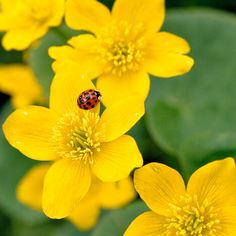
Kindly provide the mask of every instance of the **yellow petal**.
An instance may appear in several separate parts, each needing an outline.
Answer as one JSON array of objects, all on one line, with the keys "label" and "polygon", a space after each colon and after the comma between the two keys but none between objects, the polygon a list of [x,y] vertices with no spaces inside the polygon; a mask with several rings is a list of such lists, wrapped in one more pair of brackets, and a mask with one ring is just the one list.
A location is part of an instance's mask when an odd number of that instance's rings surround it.
[{"label": "yellow petal", "polygon": [[72,37],[68,42],[74,49],[74,54],[72,58],[71,56],[71,60],[76,66],[77,70],[86,75],[91,79],[94,79],[100,75],[103,71],[103,69],[104,65],[98,60],[98,56],[96,52],[98,45],[97,39],[92,35],[88,34],[84,34],[74,37]]},{"label": "yellow petal", "polygon": [[144,104],[144,102],[140,96],[135,94],[130,94],[130,95],[115,102],[113,104],[106,108],[101,117],[97,126],[97,130],[103,134],[103,136],[101,139],[102,142],[106,142],[111,141],[119,137],[124,134],[132,128],[135,124],[143,115],[145,111]]},{"label": "yellow petal", "polygon": [[165,32],[155,34],[150,40],[147,47],[147,54],[144,56],[146,57],[144,61],[146,70],[151,74],[157,76],[166,78],[169,77],[181,75],[188,72],[192,67],[194,62],[192,58],[182,54],[188,53],[190,50],[188,43],[183,39],[173,34]]},{"label": "yellow petal", "polygon": [[179,196],[185,194],[185,185],[183,180],[179,173],[175,170],[163,164],[155,163],[150,163],[139,169],[135,171],[134,178],[134,184],[136,189],[140,196],[149,207],[151,209],[155,212],[162,215],[166,213],[166,209],[168,208],[168,204],[175,200],[179,199]]},{"label": "yellow petal", "polygon": [[64,14],[65,6],[65,0],[51,0],[49,1],[48,2],[48,3],[52,9],[51,16],[48,22],[46,23],[50,26],[57,26],[61,24]]},{"label": "yellow petal", "polygon": [[52,136],[52,128],[55,124],[57,120],[56,115],[48,109],[43,107],[37,106],[30,106],[24,109],[19,109],[14,112],[8,117],[3,126],[3,130],[6,137],[9,143],[14,147],[30,158],[37,160],[52,160],[58,157],[55,155],[53,147],[50,141]]},{"label": "yellow petal", "polygon": [[145,63],[145,67],[148,73],[158,77],[169,78],[169,77],[178,76],[186,73],[190,71],[194,63],[194,61],[191,57],[177,53],[172,53],[168,52],[166,53],[161,51],[157,52],[158,51],[152,51],[146,56]]},{"label": "yellow petal", "polygon": [[6,16],[4,15],[6,14],[1,14],[0,12],[0,31],[2,32],[7,30],[8,28],[8,22],[7,24],[8,20]]},{"label": "yellow petal", "polygon": [[[18,108],[22,108],[35,102],[41,99],[42,99],[42,88],[41,86],[36,79],[31,69],[27,66],[19,64],[12,64],[10,65],[0,66],[0,91],[9,95],[12,96],[12,100],[14,107]],[[24,86],[21,85],[24,84]]]},{"label": "yellow petal", "polygon": [[29,97],[25,95],[20,94],[19,96],[18,94],[12,97],[11,98],[11,102],[14,108],[23,108],[33,103],[33,100]]},{"label": "yellow petal", "polygon": [[219,230],[220,231],[218,235],[223,232],[226,233],[223,235],[231,236],[235,236],[236,234],[236,206],[234,205],[235,206],[225,207],[223,208],[220,213],[220,222],[222,227],[223,225],[223,229]]},{"label": "yellow petal", "polygon": [[42,208],[42,200],[43,184],[45,175],[49,168],[49,165],[45,164],[38,164],[28,171],[25,176],[22,177],[18,186],[17,187],[17,199],[24,204],[32,208],[37,210],[41,210]]},{"label": "yellow petal", "polygon": [[193,174],[190,179],[188,183],[187,190],[190,194],[196,194],[198,197],[200,202],[203,202],[206,198],[210,204],[211,203],[215,205],[224,206],[232,204],[236,205],[236,191],[235,187],[236,177],[236,172],[235,163],[233,158],[229,158],[222,160],[218,161],[214,161],[200,168],[195,172]]},{"label": "yellow petal", "polygon": [[86,231],[94,227],[96,224],[97,223],[100,211],[100,205],[96,199],[97,198],[93,195],[92,197],[85,197],[80,203],[76,209],[70,214],[68,218],[79,230]]},{"label": "yellow petal", "polygon": [[34,29],[36,28],[32,26],[32,28],[20,29],[16,29],[8,31],[4,36],[2,40],[3,47],[7,50],[15,49],[16,50],[23,50],[29,47],[33,42],[41,37],[46,33],[48,29],[44,27]]},{"label": "yellow petal", "polygon": [[86,194],[89,190],[91,179],[89,166],[80,161],[78,161],[67,159],[62,159],[53,164],[47,173],[45,177],[43,193],[43,210],[46,215],[51,218],[56,218],[58,219],[66,217],[71,214],[73,210],[77,207],[81,200]]},{"label": "yellow petal", "polygon": [[139,216],[130,224],[128,228],[124,234],[124,236],[166,236],[165,231],[166,230],[164,226],[165,222],[165,218],[153,212],[149,211],[144,213]]},{"label": "yellow petal", "polygon": [[65,59],[70,58],[71,54],[72,56],[73,49],[72,47],[65,45],[63,46],[52,46],[48,49],[48,53],[50,57],[57,60],[61,60]]},{"label": "yellow petal", "polygon": [[127,204],[136,198],[137,195],[135,190],[133,184],[131,177],[129,177],[124,179],[117,182],[102,182],[100,189],[99,196],[99,200],[102,207],[107,209],[118,208],[123,206]]},{"label": "yellow petal", "polygon": [[96,33],[101,27],[110,22],[110,13],[106,6],[99,2],[95,0],[85,0],[81,1],[73,0],[67,0],[66,6],[65,19],[68,26],[74,29],[81,29],[90,31]]},{"label": "yellow petal", "polygon": [[155,32],[159,30],[162,25],[164,20],[165,12],[164,0],[150,0],[146,1],[142,0],[116,0],[113,7],[112,12],[112,16],[113,16],[119,21],[126,21],[134,26],[139,24],[143,24],[146,29],[152,32]]},{"label": "yellow petal", "polygon": [[101,75],[98,79],[96,85],[99,90],[103,96],[103,103],[107,106],[108,106],[114,102],[124,98],[132,93],[137,93],[145,100],[148,94],[150,86],[150,81],[149,77],[147,73],[143,71],[137,71],[139,72],[127,73],[121,77],[117,77],[110,75]]},{"label": "yellow petal", "polygon": [[103,143],[101,145],[101,151],[96,153],[94,156],[94,162],[92,168],[93,171],[96,176],[103,181],[117,181],[126,178],[134,168],[142,166],[143,162],[141,154],[136,144],[135,140],[131,137],[127,135],[124,135],[119,138],[111,142]]},{"label": "yellow petal", "polygon": [[3,31],[7,31],[12,23],[12,20],[10,15],[12,11],[12,9],[14,9],[16,5],[15,1],[3,0],[1,0],[1,5],[0,22],[0,30]]},{"label": "yellow petal", "polygon": [[153,52],[155,52],[157,55],[159,51],[163,52],[169,52],[176,53],[185,54],[189,53],[190,49],[190,47],[187,41],[180,37],[176,35],[166,32],[161,32],[154,34],[154,35],[148,43],[148,51]]},{"label": "yellow petal", "polygon": [[73,62],[74,61],[70,59],[73,59],[74,54],[74,50],[72,47],[68,46],[53,46],[49,48],[48,53],[51,58],[55,59],[55,60],[52,65],[52,69],[54,70],[54,72],[60,71],[59,70],[64,67],[64,63],[71,62]]},{"label": "yellow petal", "polygon": [[62,69],[66,66],[69,66],[71,70],[77,73],[84,75],[90,79],[94,79],[103,72],[103,65],[96,60],[97,54],[96,56],[95,50],[97,42],[96,38],[92,35],[87,34],[83,34],[76,37],[72,37],[68,43],[72,46],[65,46],[53,47],[49,48],[49,56],[56,60],[53,64],[53,70],[56,72]]},{"label": "yellow petal", "polygon": [[[59,114],[72,113],[70,112],[76,113],[80,112],[80,110],[77,104],[77,100],[79,95],[84,91],[90,89],[95,89],[94,85],[93,84],[90,79],[85,78],[81,75],[73,71],[68,67],[63,70],[57,73],[56,74],[54,78],[51,86],[50,95],[50,109],[54,110],[54,111]],[[97,107],[93,109],[97,112],[99,111],[99,106],[95,106]]]}]

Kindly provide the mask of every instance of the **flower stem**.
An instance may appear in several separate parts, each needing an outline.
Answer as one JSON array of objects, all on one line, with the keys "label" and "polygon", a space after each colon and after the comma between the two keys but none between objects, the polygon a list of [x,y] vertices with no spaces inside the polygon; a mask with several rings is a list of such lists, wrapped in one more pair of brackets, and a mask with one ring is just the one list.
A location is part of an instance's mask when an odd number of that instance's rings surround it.
[{"label": "flower stem", "polygon": [[58,37],[64,41],[66,41],[71,37],[60,27],[54,27],[56,28],[52,28],[52,30]]}]

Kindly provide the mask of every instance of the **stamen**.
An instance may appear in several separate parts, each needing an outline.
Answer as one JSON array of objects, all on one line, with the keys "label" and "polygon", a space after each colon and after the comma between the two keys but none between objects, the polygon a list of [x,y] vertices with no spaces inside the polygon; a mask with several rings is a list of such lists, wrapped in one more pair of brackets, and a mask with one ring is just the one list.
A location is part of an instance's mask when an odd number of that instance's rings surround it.
[{"label": "stamen", "polygon": [[145,41],[143,36],[143,32],[144,28],[141,23],[135,26],[130,25],[126,22],[122,21],[120,22],[113,22],[107,27],[102,29],[100,34],[98,34],[98,41],[100,46],[97,51],[98,56],[99,57],[95,58],[105,64],[105,73],[111,73],[117,76],[121,76],[125,73],[130,71],[134,72],[139,70],[141,66],[144,55]]},{"label": "stamen", "polygon": [[93,156],[94,152],[100,152],[100,138],[102,137],[100,133],[96,132],[96,126],[99,120],[99,115],[95,113],[88,111],[82,111],[78,114],[72,113],[68,113],[62,116],[62,117],[57,123],[53,129],[53,138],[52,138],[55,150],[58,155],[63,158],[70,158],[74,160],[82,160],[86,163],[88,162],[93,165]]},{"label": "stamen", "polygon": [[166,229],[166,235],[169,236],[173,235],[182,236],[218,236],[219,230],[222,230],[219,223],[220,223],[218,211],[219,210],[211,206],[206,198],[201,206],[196,195],[194,196],[185,195],[180,197],[179,202],[175,204],[169,204],[168,216],[165,221],[167,221],[165,225]]}]

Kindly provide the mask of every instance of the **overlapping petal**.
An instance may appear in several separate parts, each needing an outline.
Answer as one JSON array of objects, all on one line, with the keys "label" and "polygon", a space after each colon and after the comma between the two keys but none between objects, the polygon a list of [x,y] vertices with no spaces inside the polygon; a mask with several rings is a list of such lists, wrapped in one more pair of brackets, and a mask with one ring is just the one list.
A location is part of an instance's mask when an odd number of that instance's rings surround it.
[{"label": "overlapping petal", "polygon": [[143,162],[141,154],[138,149],[137,145],[134,139],[128,135],[124,135],[119,138],[111,142],[103,143],[101,145],[101,151],[94,154],[94,162],[92,166],[92,170],[97,177],[103,181],[117,181],[121,179],[126,178],[134,168],[142,166]]},{"label": "overlapping petal", "polygon": [[98,44],[97,40],[93,35],[87,34],[83,34],[75,37],[72,37],[68,42],[74,49],[73,62],[75,59],[78,63],[77,64],[77,70],[79,70],[86,75],[91,79],[94,79],[100,75],[103,71],[103,66],[102,62],[98,60],[97,52],[96,52]]},{"label": "overlapping petal", "polygon": [[145,202],[149,207],[151,209],[158,214],[165,215],[169,204],[174,202],[179,199],[179,196],[185,194],[185,185],[183,180],[179,173],[175,170],[163,164],[155,163],[150,163],[139,169],[135,171],[134,177],[134,181],[135,187],[140,196]]},{"label": "overlapping petal", "polygon": [[57,116],[53,112],[46,108],[38,106],[30,106],[24,109],[19,109],[14,112],[8,117],[3,126],[3,129],[5,136],[10,144],[17,149],[30,158],[37,160],[52,160],[57,158],[53,147],[50,142],[52,135],[52,128],[57,120]]},{"label": "overlapping petal", "polygon": [[103,72],[103,66],[101,62],[97,60],[97,56],[95,52],[97,43],[95,37],[92,35],[87,34],[83,34],[72,38],[68,42],[71,46],[56,46],[49,48],[49,54],[52,58],[56,60],[53,64],[53,69],[56,73],[65,67],[70,67],[70,70],[74,71],[74,73],[78,73],[82,74],[91,79],[94,79]]},{"label": "overlapping petal", "polygon": [[95,0],[85,0],[81,1],[73,0],[67,0],[66,6],[65,19],[68,26],[74,29],[81,29],[90,31],[95,33],[100,30],[100,28],[110,22],[110,13],[106,6],[99,2]]},{"label": "overlapping petal", "polygon": [[128,0],[130,1],[122,0],[116,0],[113,7],[112,12],[112,16],[119,21],[126,21],[132,25],[136,25],[143,24],[144,26],[148,31],[155,32],[159,30],[163,23],[165,14],[165,9],[164,0],[149,0],[148,2],[141,0]]},{"label": "overlapping petal", "polygon": [[74,209],[78,206],[81,200],[87,193],[90,187],[91,177],[89,165],[88,165],[81,161],[75,161],[68,159],[61,159],[52,165],[45,177],[43,193],[43,210],[45,214],[51,218],[58,218],[58,219],[66,217],[72,213]]},{"label": "overlapping petal", "polygon": [[53,46],[49,48],[48,52],[50,57],[56,60],[52,63],[52,69],[56,72],[63,68],[64,68],[65,64],[68,64],[68,62],[72,64],[75,64],[75,68],[77,65],[78,64],[74,61],[75,53],[74,49],[71,47],[66,45],[64,46]]}]

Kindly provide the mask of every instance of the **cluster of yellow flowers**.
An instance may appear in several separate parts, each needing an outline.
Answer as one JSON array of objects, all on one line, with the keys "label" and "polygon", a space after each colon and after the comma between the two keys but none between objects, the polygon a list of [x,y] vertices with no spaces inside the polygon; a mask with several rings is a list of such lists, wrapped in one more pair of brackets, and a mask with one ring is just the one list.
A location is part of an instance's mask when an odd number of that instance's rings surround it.
[{"label": "cluster of yellow flowers", "polygon": [[[17,109],[8,117],[3,126],[3,130],[8,142],[26,156],[34,160],[47,161],[47,164],[39,164],[29,171],[21,181],[17,190],[17,196],[20,201],[36,209],[42,210],[48,217],[60,219],[66,217],[81,229],[87,230],[95,225],[101,208],[113,209],[122,206],[136,198],[136,190],[151,210],[141,215],[133,221],[124,234],[126,236],[167,236],[182,235],[205,236],[236,235],[236,191],[235,187],[236,173],[234,160],[230,158],[205,165],[193,174],[186,188],[182,178],[177,171],[159,163],[150,163],[142,167],[143,159],[134,139],[125,133],[131,129],[145,113],[144,103],[150,88],[149,74],[160,77],[167,78],[187,73],[194,63],[192,58],[186,55],[190,50],[188,43],[182,38],[167,32],[158,32],[162,26],[165,14],[164,0],[116,0],[111,12],[102,4],[95,0],[0,0],[0,31],[6,32],[2,41],[5,50],[23,50],[33,46],[49,29],[60,25],[64,16],[67,26],[73,29],[87,31],[69,39],[68,45],[49,47],[49,55],[55,60],[52,66],[55,73],[50,92],[49,107],[29,105],[35,102],[42,102],[42,90],[28,67],[16,65],[0,68],[0,89],[12,95],[13,104]],[[101,115],[99,103],[95,108],[85,110],[78,107],[77,100],[79,95],[88,89],[97,90],[102,94],[102,102],[105,107]],[[139,168],[134,173],[134,187],[130,174],[135,168]],[[26,86],[18,86],[23,79]],[[8,85],[10,76],[12,85]],[[96,88],[92,81],[96,79]],[[30,87],[34,88],[29,90],[24,89]]]}]

